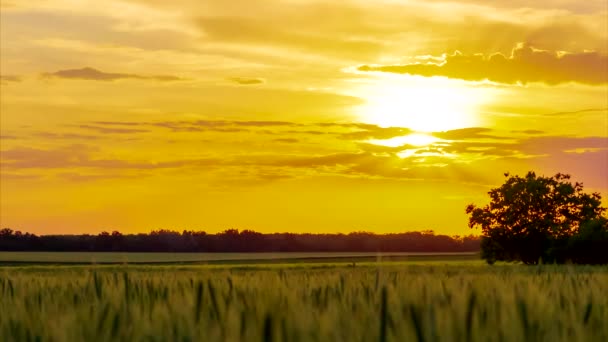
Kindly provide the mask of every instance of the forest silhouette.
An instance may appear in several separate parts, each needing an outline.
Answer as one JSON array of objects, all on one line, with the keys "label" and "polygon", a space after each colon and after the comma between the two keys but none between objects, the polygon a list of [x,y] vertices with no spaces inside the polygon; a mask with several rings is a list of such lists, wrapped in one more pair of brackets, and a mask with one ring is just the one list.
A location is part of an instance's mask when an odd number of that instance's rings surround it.
[{"label": "forest silhouette", "polygon": [[5,228],[0,231],[0,250],[7,251],[70,251],[129,252],[296,252],[478,252],[480,240],[478,236],[460,236],[437,235],[432,231],[410,232],[391,234],[377,234],[366,232],[355,232],[348,234],[312,234],[276,233],[264,234],[250,230],[231,229],[215,234],[209,234],[203,231],[188,231],[156,230],[146,234],[122,234],[118,232],[103,232],[97,235],[36,235]]}]

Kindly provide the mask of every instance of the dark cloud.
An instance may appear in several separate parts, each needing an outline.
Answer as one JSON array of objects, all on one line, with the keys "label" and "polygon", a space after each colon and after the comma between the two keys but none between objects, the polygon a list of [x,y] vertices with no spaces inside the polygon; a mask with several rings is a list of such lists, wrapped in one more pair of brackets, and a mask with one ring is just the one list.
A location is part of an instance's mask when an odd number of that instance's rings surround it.
[{"label": "dark cloud", "polygon": [[27,174],[9,173],[5,172],[1,172],[0,175],[0,179],[2,179],[8,181],[29,181],[38,180],[43,178],[41,175]]},{"label": "dark cloud", "polygon": [[72,182],[85,182],[101,180],[114,179],[134,179],[141,178],[141,175],[137,174],[130,175],[123,172],[121,173],[107,173],[102,173],[91,174],[77,173],[61,173],[57,175],[57,177],[65,179]]},{"label": "dark cloud", "polygon": [[138,126],[142,124],[141,122],[137,122],[119,121],[94,121],[93,124],[105,125],[112,126]]},{"label": "dark cloud", "polygon": [[12,75],[0,75],[0,83],[19,82],[21,81],[21,77],[20,76]]},{"label": "dark cloud", "polygon": [[282,127],[280,126],[286,127],[299,126],[299,124],[282,121],[236,121],[214,120],[194,120],[192,121],[168,121],[162,122],[142,123],[142,125],[147,125],[167,128],[177,132],[197,132],[208,131],[232,133],[249,131],[249,128]]},{"label": "dark cloud", "polygon": [[355,140],[378,139],[388,139],[409,134],[413,132],[413,131],[407,128],[399,127],[386,127],[386,128],[373,125],[365,125],[365,129],[357,131],[344,133],[340,135],[344,139]]},{"label": "dark cloud", "polygon": [[80,140],[93,140],[100,139],[100,136],[72,133],[64,133],[44,132],[36,132],[31,135],[44,138],[46,139],[69,140],[75,139]]},{"label": "dark cloud", "polygon": [[296,143],[300,141],[298,139],[290,138],[280,138],[272,140],[276,142],[287,143]]},{"label": "dark cloud", "polygon": [[480,127],[471,127],[467,128],[432,133],[432,135],[436,137],[441,139],[452,140],[475,139],[476,138],[491,138],[495,139],[500,137],[484,134],[493,130],[492,129]]},{"label": "dark cloud", "polygon": [[441,76],[472,81],[480,81],[485,80],[509,84],[535,82],[543,82],[549,84],[555,84],[567,82],[576,82],[588,84],[603,84],[608,83],[608,56],[597,52],[566,53],[554,51],[538,50],[527,44],[519,44],[508,57],[498,53],[491,55],[476,54],[472,55],[464,55],[459,52],[447,56],[443,63],[417,63],[401,65],[365,65],[358,67],[358,71],[373,71],[426,76]]},{"label": "dark cloud", "polygon": [[523,153],[519,150],[519,146],[515,143],[495,142],[497,141],[483,142],[459,141],[453,141],[448,144],[444,144],[439,147],[442,152],[459,155],[466,154],[474,154],[489,157],[503,157],[514,156]]},{"label": "dark cloud", "polygon": [[232,77],[234,78],[229,78],[229,80],[240,85],[257,85],[265,83],[265,80],[260,78],[255,78],[237,77]]},{"label": "dark cloud", "polygon": [[[300,174],[303,169],[325,174],[367,177],[384,177],[408,179],[414,178],[429,179],[460,179],[465,180],[480,179],[468,174],[479,172],[467,162],[469,156],[473,156],[471,163],[487,169],[495,165],[513,165],[514,160],[525,160],[526,165],[564,166],[562,160],[577,161],[583,164],[572,166],[572,170],[586,169],[587,173],[599,178],[598,173],[608,167],[608,137],[555,137],[528,137],[513,141],[495,140],[477,141],[457,140],[448,142],[444,141],[423,147],[407,145],[390,147],[362,143],[358,144],[359,150],[341,151],[316,155],[307,153],[289,154],[276,153],[272,150],[261,150],[251,154],[246,153],[210,157],[202,156],[189,159],[178,159],[159,161],[150,161],[109,158],[99,149],[84,145],[73,145],[52,149],[40,149],[25,147],[2,150],[2,171],[17,175],[28,170],[61,169],[74,173],[76,167],[83,176],[65,176],[76,181],[94,180],[100,178],[113,178],[125,169],[145,176],[147,170],[179,169],[200,172],[213,171],[236,175],[245,170],[254,173],[259,178],[279,179]],[[412,150],[415,152],[404,156],[397,153],[404,150]],[[466,156],[462,158],[454,158],[454,154]]]},{"label": "dark cloud", "polygon": [[153,76],[145,76],[142,78],[147,79],[154,80],[163,82],[180,81],[184,81],[187,79],[176,76],[170,75],[155,75]]},{"label": "dark cloud", "polygon": [[99,149],[84,145],[71,145],[55,149],[40,149],[25,147],[17,148],[1,151],[2,161],[2,167],[8,169],[38,169],[72,168],[76,167],[102,169],[122,169],[145,170],[179,168],[188,166],[193,167],[208,167],[221,164],[222,161],[216,158],[203,158],[187,160],[178,160],[159,162],[136,161],[117,159],[105,159],[94,156],[100,153]]},{"label": "dark cloud", "polygon": [[360,143],[356,145],[362,150],[366,152],[377,153],[396,153],[404,150],[421,148],[413,145],[406,144],[394,147],[390,146],[379,145],[368,143]]},{"label": "dark cloud", "polygon": [[77,79],[85,80],[110,81],[124,79],[129,79],[152,80],[164,82],[169,81],[180,81],[185,79],[176,76],[168,75],[158,75],[146,76],[134,74],[118,73],[111,73],[105,72],[89,67],[86,67],[78,69],[69,69],[61,70],[51,73],[44,73],[43,76],[50,78]]},{"label": "dark cloud", "polygon": [[443,151],[447,153],[458,154],[475,154],[492,157],[533,157],[559,155],[568,151],[581,150],[589,150],[608,149],[608,137],[578,137],[541,136],[543,137],[531,137],[520,139],[513,141],[453,141],[449,143],[436,144],[432,146],[440,146]]},{"label": "dark cloud", "polygon": [[526,130],[514,130],[510,132],[515,133],[520,133],[532,135],[542,134],[545,133],[545,132],[541,130],[528,129]]},{"label": "dark cloud", "polygon": [[597,113],[604,112],[608,113],[608,107],[604,108],[590,108],[572,111],[566,111],[543,114],[545,116],[568,116],[580,114],[585,113]]},{"label": "dark cloud", "polygon": [[1,154],[3,168],[10,168],[21,169],[30,168],[46,168],[61,167],[65,165],[70,165],[87,160],[90,153],[96,150],[83,145],[72,145],[56,150],[50,150],[38,149],[26,147],[3,150]]},{"label": "dark cloud", "polygon": [[[300,124],[284,121],[239,121],[217,120],[191,120],[189,121],[167,121],[147,122],[95,121],[91,123],[100,126],[110,126],[114,127],[118,126],[137,127],[161,127],[169,129],[176,132],[198,132],[207,131],[230,132],[240,132],[249,131],[241,127],[253,128],[274,127],[291,127],[302,126]],[[119,130],[126,130],[123,127]],[[85,128],[91,128],[89,125]]]},{"label": "dark cloud", "polygon": [[300,124],[284,121],[230,121],[231,124],[239,126],[254,126],[258,127],[279,126],[300,126]]},{"label": "dark cloud", "polygon": [[377,125],[362,123],[346,123],[324,122],[320,122],[322,123],[317,123],[314,125],[321,127],[332,127],[351,128],[355,128],[365,130],[373,130],[378,128],[378,126]]},{"label": "dark cloud", "polygon": [[93,130],[100,133],[109,134],[122,134],[141,133],[145,133],[150,131],[142,129],[125,128],[107,127],[88,125],[80,125],[77,127],[89,130]]},{"label": "dark cloud", "polygon": [[285,131],[285,133],[292,134],[300,134],[319,135],[324,135],[330,133],[325,131],[311,130],[288,130],[290,131]]},{"label": "dark cloud", "polygon": [[368,153],[350,152],[345,152],[341,153],[337,153],[315,156],[302,156],[288,157],[274,156],[265,160],[256,161],[261,165],[270,165],[286,167],[306,168],[329,167],[334,167],[340,165],[344,165],[355,164],[359,162],[368,155]]}]

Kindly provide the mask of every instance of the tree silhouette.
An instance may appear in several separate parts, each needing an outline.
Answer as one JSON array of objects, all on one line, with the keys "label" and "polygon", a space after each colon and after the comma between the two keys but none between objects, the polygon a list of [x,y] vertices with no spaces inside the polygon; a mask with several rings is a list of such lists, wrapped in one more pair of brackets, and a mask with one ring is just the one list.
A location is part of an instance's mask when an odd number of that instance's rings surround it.
[{"label": "tree silhouette", "polygon": [[110,233],[106,231],[96,235],[45,235],[39,236],[6,228],[0,231],[0,251],[66,251],[143,252],[475,252],[479,250],[479,236],[458,236],[436,235],[432,231],[383,234],[377,234],[366,232],[358,232],[347,234],[276,233],[264,234],[250,230],[229,229],[216,234],[208,234],[203,231],[194,231],[184,230],[181,234],[176,231],[162,229],[153,231],[148,234],[122,234],[116,231]]},{"label": "tree silhouette", "polygon": [[534,172],[528,172],[525,177],[505,175],[507,179],[503,185],[489,191],[491,202],[483,207],[478,207],[473,204],[467,205],[466,212],[469,216],[469,228],[481,227],[483,236],[481,243],[482,257],[490,263],[498,260],[507,261],[521,261],[527,264],[536,264],[541,260],[545,262],[564,262],[568,260],[582,262],[586,258],[577,259],[572,248],[573,241],[577,239],[579,246],[589,236],[601,234],[606,225],[600,222],[593,227],[600,232],[588,233],[589,228],[582,229],[593,222],[602,219],[602,214],[606,209],[602,207],[599,193],[584,194],[582,182],[571,184],[569,175],[559,173],[552,177],[537,176]]}]

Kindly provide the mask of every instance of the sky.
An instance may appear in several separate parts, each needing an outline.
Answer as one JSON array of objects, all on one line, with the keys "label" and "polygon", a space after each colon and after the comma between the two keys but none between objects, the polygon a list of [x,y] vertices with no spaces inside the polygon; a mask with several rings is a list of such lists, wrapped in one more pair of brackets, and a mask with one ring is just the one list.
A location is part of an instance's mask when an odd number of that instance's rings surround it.
[{"label": "sky", "polygon": [[532,170],[541,175],[569,173],[587,189],[608,198],[608,3],[604,0],[524,0],[402,1],[204,0],[0,0],[0,225],[38,234],[95,233],[114,230],[131,233],[160,229],[220,231],[231,228],[271,232],[338,232],[367,231],[379,233],[430,230],[443,234],[479,234],[467,227],[466,204],[487,204],[487,191],[505,181],[504,173],[521,174]]}]

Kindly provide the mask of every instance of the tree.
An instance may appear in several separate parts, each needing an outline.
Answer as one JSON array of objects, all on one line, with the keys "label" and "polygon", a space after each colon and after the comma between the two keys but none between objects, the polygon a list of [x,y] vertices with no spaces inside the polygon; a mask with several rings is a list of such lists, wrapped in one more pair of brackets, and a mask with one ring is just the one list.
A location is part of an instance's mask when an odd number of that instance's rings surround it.
[{"label": "tree", "polygon": [[574,262],[588,264],[608,264],[608,218],[602,217],[585,223],[580,228],[578,234],[575,234],[570,240],[568,244],[568,248]]},{"label": "tree", "polygon": [[569,242],[573,236],[578,236],[582,226],[594,220],[598,220],[606,209],[602,207],[599,193],[584,194],[582,182],[571,184],[569,175],[559,173],[552,177],[537,176],[534,172],[528,172],[525,177],[505,175],[507,179],[503,185],[488,192],[491,202],[482,208],[470,203],[465,211],[469,216],[469,228],[481,227],[482,233],[481,249],[483,258],[490,263],[498,260],[507,261],[521,261],[527,264],[536,264],[541,260],[545,262],[564,262],[570,257]]}]

